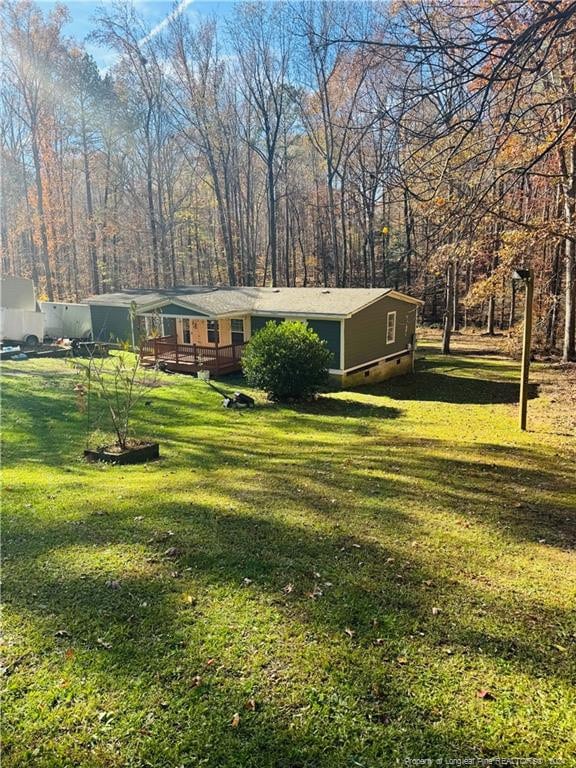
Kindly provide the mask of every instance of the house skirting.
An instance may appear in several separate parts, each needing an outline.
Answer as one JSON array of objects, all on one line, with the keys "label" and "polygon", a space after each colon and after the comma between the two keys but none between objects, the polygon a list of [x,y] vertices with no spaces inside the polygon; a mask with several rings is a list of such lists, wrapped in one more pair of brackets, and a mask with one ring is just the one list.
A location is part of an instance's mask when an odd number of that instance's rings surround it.
[{"label": "house skirting", "polygon": [[345,389],[358,387],[383,381],[401,375],[409,373],[413,370],[414,350],[407,349],[393,355],[387,356],[350,369],[338,371],[330,370],[330,378],[332,382]]}]

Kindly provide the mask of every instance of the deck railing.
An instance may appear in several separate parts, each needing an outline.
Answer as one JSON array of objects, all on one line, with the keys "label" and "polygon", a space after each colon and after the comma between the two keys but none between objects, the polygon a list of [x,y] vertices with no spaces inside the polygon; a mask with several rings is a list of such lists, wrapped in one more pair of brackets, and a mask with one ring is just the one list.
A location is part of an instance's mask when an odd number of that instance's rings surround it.
[{"label": "deck railing", "polygon": [[207,370],[217,373],[239,369],[241,354],[245,343],[220,346],[207,346],[195,344],[179,344],[175,336],[162,336],[164,337],[149,338],[142,342],[140,348],[140,356],[143,362],[162,362],[170,364],[182,370],[190,370],[194,372],[201,370]]}]

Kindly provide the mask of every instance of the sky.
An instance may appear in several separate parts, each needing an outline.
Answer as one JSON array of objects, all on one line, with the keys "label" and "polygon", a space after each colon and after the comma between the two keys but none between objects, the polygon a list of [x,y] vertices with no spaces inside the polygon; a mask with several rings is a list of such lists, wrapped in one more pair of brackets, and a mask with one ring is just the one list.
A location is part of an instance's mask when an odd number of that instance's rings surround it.
[{"label": "sky", "polygon": [[[152,31],[174,12],[187,14],[192,21],[207,16],[225,17],[231,13],[236,0],[180,0],[175,2],[163,0],[135,0],[134,3],[138,10],[144,17]],[[115,55],[108,50],[86,39],[95,26],[93,17],[98,9],[109,4],[106,0],[60,0],[60,4],[64,4],[69,10],[71,19],[64,29],[65,33],[85,45],[86,49],[94,58],[101,69],[105,69],[115,60]],[[37,0],[38,4],[44,11],[48,11],[59,3],[54,0]]]}]

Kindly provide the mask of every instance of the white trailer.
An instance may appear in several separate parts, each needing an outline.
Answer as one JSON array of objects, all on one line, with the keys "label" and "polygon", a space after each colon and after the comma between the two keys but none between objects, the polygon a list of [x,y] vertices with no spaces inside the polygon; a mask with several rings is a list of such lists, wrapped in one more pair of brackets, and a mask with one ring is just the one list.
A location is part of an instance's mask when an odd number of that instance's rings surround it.
[{"label": "white trailer", "polygon": [[29,278],[3,277],[0,280],[0,341],[6,340],[24,343],[33,346],[44,340],[44,316],[35,296],[34,284]]},{"label": "white trailer", "polygon": [[72,304],[60,302],[41,302],[40,306],[44,316],[44,336],[54,339],[62,338],[77,339],[89,339],[92,333],[90,308],[88,304]]}]

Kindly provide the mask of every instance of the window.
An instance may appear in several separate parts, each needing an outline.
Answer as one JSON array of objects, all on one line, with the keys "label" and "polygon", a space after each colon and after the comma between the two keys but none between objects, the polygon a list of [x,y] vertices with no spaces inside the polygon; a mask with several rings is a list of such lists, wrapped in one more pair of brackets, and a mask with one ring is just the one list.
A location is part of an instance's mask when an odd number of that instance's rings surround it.
[{"label": "window", "polygon": [[219,344],[219,336],[218,321],[214,320],[207,320],[207,337],[208,343],[215,344]]},{"label": "window", "polygon": [[386,341],[387,345],[395,342],[396,320],[396,314],[398,314],[394,311],[392,312],[388,312],[387,317]]},{"label": "window", "polygon": [[231,338],[232,344],[244,344],[244,323],[243,319],[231,319]]},{"label": "window", "polygon": [[162,333],[162,319],[157,315],[145,315],[145,324],[146,332],[147,336],[152,337],[159,337]]},{"label": "window", "polygon": [[191,336],[190,319],[182,319],[182,339],[184,344],[191,344]]}]

